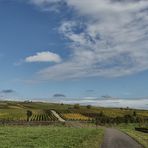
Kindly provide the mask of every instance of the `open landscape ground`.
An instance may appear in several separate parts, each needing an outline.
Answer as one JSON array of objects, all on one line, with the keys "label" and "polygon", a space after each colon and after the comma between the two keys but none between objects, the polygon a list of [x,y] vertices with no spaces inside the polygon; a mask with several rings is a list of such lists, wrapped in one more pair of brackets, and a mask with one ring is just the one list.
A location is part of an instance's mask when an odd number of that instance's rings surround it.
[{"label": "open landscape ground", "polygon": [[[143,126],[147,128],[148,126],[147,120],[148,116],[148,110],[139,110],[127,108],[107,108],[88,106],[81,106],[77,104],[73,105],[59,104],[50,103],[34,102],[19,102],[5,101],[1,101],[0,104],[0,143],[2,148],[94,148],[103,147],[106,140],[106,135],[112,135],[112,139],[108,138],[112,144],[113,139],[121,139],[116,142],[115,145],[118,148],[122,144],[133,145],[139,145],[148,148],[148,133],[145,133],[135,130],[135,127],[141,127]],[[106,133],[106,127],[113,127],[114,129]],[[31,112],[31,113],[28,119],[27,115],[27,111]],[[120,120],[127,123],[119,123]],[[126,138],[130,142],[126,144]],[[131,122],[139,122],[137,123],[129,123]],[[131,141],[130,137],[134,138]],[[135,148],[134,146],[130,148]],[[113,130],[116,128],[117,130]],[[129,136],[125,135],[128,134]]]},{"label": "open landscape ground", "polygon": [[97,148],[101,145],[103,138],[103,130],[99,128],[100,129],[90,128],[79,128],[55,127],[51,126],[51,127],[24,127],[17,127],[3,126],[5,127],[0,127],[0,140],[1,148]]}]

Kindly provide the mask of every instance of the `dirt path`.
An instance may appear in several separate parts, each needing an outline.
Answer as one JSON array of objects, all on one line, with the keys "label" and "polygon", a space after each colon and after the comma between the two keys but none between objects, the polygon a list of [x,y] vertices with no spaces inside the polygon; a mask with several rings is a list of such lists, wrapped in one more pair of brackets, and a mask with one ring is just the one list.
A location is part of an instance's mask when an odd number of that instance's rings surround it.
[{"label": "dirt path", "polygon": [[59,121],[64,122],[66,121],[60,117],[58,113],[55,112],[57,111],[52,110],[51,111],[56,118],[58,118]]},{"label": "dirt path", "polygon": [[105,132],[104,142],[103,143],[101,147],[102,148],[143,148],[143,147],[130,137],[127,135],[116,129],[108,128],[107,128]]}]

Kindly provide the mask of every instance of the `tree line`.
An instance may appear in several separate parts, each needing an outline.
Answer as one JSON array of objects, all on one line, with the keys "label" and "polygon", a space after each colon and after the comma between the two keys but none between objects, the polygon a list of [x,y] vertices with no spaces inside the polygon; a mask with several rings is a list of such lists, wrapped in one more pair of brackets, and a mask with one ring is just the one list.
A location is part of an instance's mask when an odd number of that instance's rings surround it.
[{"label": "tree line", "polygon": [[121,117],[122,116],[112,117],[107,116],[102,112],[101,111],[98,115],[93,121],[96,125],[102,125],[109,124],[113,124],[128,123],[126,124],[131,123],[140,123],[138,124],[148,123],[148,118],[145,118],[141,116],[137,116],[136,112],[134,110],[133,114],[127,114]]}]

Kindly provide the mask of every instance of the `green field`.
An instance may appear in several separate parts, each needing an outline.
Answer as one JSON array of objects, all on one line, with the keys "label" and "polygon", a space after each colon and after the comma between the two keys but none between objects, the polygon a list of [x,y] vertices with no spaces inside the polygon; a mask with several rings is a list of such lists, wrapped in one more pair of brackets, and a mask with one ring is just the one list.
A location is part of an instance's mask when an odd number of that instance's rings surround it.
[{"label": "green field", "polygon": [[127,134],[132,137],[137,141],[142,144],[145,148],[148,148],[148,133],[145,133],[138,131],[135,130],[135,127],[138,127],[138,125],[130,124],[127,125],[123,124],[125,125],[120,125],[119,129]]},{"label": "green field", "polygon": [[0,147],[3,148],[52,148],[98,148],[101,143],[102,143],[103,135],[103,129],[87,128],[78,128],[56,127],[52,126],[48,127],[49,126],[29,127],[14,127],[6,126],[2,127],[1,125],[0,130]]}]

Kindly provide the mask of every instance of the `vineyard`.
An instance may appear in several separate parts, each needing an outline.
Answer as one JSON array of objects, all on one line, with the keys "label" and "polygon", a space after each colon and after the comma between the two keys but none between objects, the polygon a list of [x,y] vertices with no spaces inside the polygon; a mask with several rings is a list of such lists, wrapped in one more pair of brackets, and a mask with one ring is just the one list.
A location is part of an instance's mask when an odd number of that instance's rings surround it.
[{"label": "vineyard", "polygon": [[[27,117],[26,114],[26,110],[22,110],[18,109],[20,110],[8,110],[6,113],[4,110],[0,110],[0,120],[7,121],[26,121]],[[47,111],[37,110],[32,110],[32,115],[29,119],[29,121],[57,121],[57,118],[49,111],[51,110]]]},{"label": "vineyard", "polygon": [[32,116],[31,116],[29,120],[32,121],[57,121],[58,119],[50,112],[52,111],[42,111],[38,110],[40,111],[34,111]]},{"label": "vineyard", "polygon": [[0,109],[0,120],[13,121],[25,121],[26,119],[26,111],[22,109],[18,109],[14,108],[16,109],[10,109],[4,110],[6,109]]},{"label": "vineyard", "polygon": [[75,120],[86,121],[90,121],[93,119],[91,118],[90,118],[81,114],[77,113],[65,113],[67,114],[62,114],[62,117],[67,120]]},{"label": "vineyard", "polygon": [[[139,117],[148,119],[148,111],[146,110],[137,110],[126,108],[114,108],[92,107],[88,109],[86,106],[80,106],[79,108],[75,108],[74,105],[60,104],[49,103],[35,102],[22,102],[4,101],[0,101],[0,121],[27,121],[27,110],[31,111],[32,113],[30,117],[29,116],[29,121],[55,121],[59,120],[52,114],[51,110],[55,110],[59,115],[60,116],[67,121],[90,121],[100,117],[100,113],[104,113],[103,114],[104,117],[108,117],[108,119],[113,119],[117,117],[118,117],[118,119],[125,116],[126,115],[130,115],[132,116],[134,111],[136,111],[136,116]],[[143,120],[139,118],[138,120]]]}]

